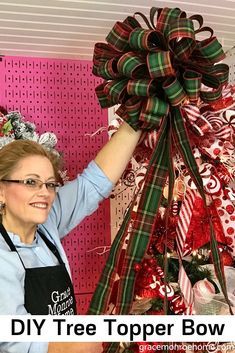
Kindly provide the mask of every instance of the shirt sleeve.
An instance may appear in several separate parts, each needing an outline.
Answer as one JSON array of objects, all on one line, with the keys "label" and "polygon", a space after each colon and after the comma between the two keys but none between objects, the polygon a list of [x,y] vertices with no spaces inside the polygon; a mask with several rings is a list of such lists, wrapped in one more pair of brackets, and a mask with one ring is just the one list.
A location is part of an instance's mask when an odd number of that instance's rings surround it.
[{"label": "shirt sleeve", "polygon": [[77,176],[77,178],[61,187],[54,202],[50,213],[48,219],[44,225],[46,227],[52,227],[56,226],[57,229],[61,238],[67,234],[83,220],[87,216],[93,213],[97,209],[100,202],[109,195],[114,185],[94,161],[91,161],[82,174]]},{"label": "shirt sleeve", "polygon": [[24,282],[24,271],[23,267],[19,265],[19,259],[17,253],[15,252],[6,251],[5,249],[0,249],[0,262],[1,274],[0,297],[0,315],[4,315],[19,314],[26,315],[27,312],[24,306],[24,290],[23,286]]},{"label": "shirt sleeve", "polygon": [[48,351],[48,343],[44,342],[0,342],[0,352],[3,353],[47,353]]}]

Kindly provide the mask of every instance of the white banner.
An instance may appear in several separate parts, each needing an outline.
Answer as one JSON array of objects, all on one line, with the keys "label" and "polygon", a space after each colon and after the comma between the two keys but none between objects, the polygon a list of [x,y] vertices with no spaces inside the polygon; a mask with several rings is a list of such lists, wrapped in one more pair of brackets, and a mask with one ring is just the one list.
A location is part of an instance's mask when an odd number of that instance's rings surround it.
[{"label": "white banner", "polygon": [[234,333],[235,321],[234,316],[189,316],[127,315],[113,316],[103,315],[59,316],[39,316],[19,315],[17,316],[0,316],[0,341],[5,342],[39,341],[88,342],[153,342],[210,342],[230,342],[234,341]]}]

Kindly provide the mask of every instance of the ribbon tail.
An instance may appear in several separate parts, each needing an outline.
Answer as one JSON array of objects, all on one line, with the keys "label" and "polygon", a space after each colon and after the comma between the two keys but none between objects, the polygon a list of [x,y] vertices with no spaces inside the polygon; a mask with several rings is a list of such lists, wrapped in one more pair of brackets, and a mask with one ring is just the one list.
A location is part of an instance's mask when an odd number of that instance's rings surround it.
[{"label": "ribbon tail", "polygon": [[109,256],[104,269],[103,270],[97,286],[92,298],[88,312],[88,314],[105,314],[106,312],[114,282],[118,264],[124,240],[130,219],[131,210],[129,209],[119,230],[113,242],[111,247]]},{"label": "ribbon tail", "polygon": [[[204,193],[203,184],[197,165],[192,152],[191,147],[181,112],[179,108],[175,108],[174,111],[175,112],[173,122],[173,132],[177,148],[181,155],[188,170],[191,175],[192,179],[197,187],[200,194],[203,200],[207,210],[206,198]],[[210,241],[213,261],[215,268],[215,272],[221,287],[222,292],[227,303],[230,309],[230,313],[232,313],[231,305],[228,296],[226,285],[226,281],[224,273],[224,269],[221,257],[219,252],[218,245],[215,235],[212,222],[210,217],[208,213],[208,218],[210,226]]]},{"label": "ribbon tail", "polygon": [[128,244],[123,263],[122,270],[120,277],[117,300],[117,314],[128,314],[132,305],[136,275],[134,268],[134,264],[141,262],[146,252],[155,224],[156,215],[161,201],[163,188],[168,174],[168,160],[167,151],[165,147],[167,142],[167,117],[165,117],[162,123],[159,133],[159,139],[155,150],[152,155],[146,175],[147,175],[137,211],[133,224],[133,229]]},{"label": "ribbon tail", "polygon": [[173,194],[175,179],[175,175],[173,161],[172,142],[172,121],[171,113],[169,114],[168,125],[168,133],[166,151],[167,149],[168,168],[169,176],[168,195],[168,207],[166,211],[166,216],[168,220],[169,217],[169,213],[171,204],[173,200]]},{"label": "ribbon tail", "polygon": [[[117,270],[119,259],[128,227],[131,219],[131,212],[135,202],[135,199],[134,199],[131,206],[128,211],[120,228],[118,233],[115,238],[111,247],[109,256],[107,262],[99,280],[98,284],[92,298],[88,312],[88,314],[104,314],[107,309]],[[166,130],[167,128],[166,117],[162,125],[160,130],[161,132],[157,147],[151,160],[149,164],[149,169],[151,166],[156,160],[162,159],[161,154],[163,154],[163,150],[162,146],[166,146]],[[136,249],[135,248],[135,252],[138,250],[142,253],[137,256],[136,252],[133,261],[141,261],[144,255],[147,246],[148,240],[141,249]],[[158,209],[162,193],[163,181],[161,180],[162,185],[159,190],[157,209]],[[125,291],[125,295],[128,297],[127,302],[131,303],[129,298],[133,296],[127,291]],[[134,276],[133,277],[132,282],[129,282],[132,289],[131,292],[133,292]],[[164,170],[167,171],[167,166],[165,166]],[[123,308],[121,306],[120,311],[122,312]],[[122,301],[126,302],[125,297]],[[128,244],[128,248],[130,248],[130,244]],[[128,250],[131,251],[131,255],[133,250]],[[119,289],[119,294],[121,291]],[[165,160],[166,158],[164,154]],[[127,296],[127,292],[129,293]]]},{"label": "ribbon tail", "polygon": [[[147,249],[154,226],[155,217],[159,207],[162,196],[163,187],[167,178],[168,170],[167,149],[162,147],[167,145],[167,116],[163,121],[160,129],[158,142],[155,150],[153,153],[148,167],[147,176],[138,207],[136,216],[133,223],[133,228],[127,247],[124,259],[120,276],[117,298],[116,314],[129,314],[133,300],[136,275],[134,268],[134,264],[141,262]],[[104,353],[116,353],[118,350],[119,344],[115,342],[113,343],[106,343],[104,346]],[[149,201],[147,196],[150,195],[149,188],[151,188],[151,182],[153,177],[155,177],[154,184],[154,192]],[[140,225],[138,214],[144,217],[143,221]],[[107,288],[102,288],[102,283],[98,283],[101,287],[101,292],[107,290]],[[146,203],[148,206],[148,210],[143,210]],[[116,248],[110,256],[113,257],[115,254]],[[99,294],[99,293],[94,295],[95,300]],[[161,177],[159,178],[159,169],[161,172]]]},{"label": "ribbon tail", "polygon": [[[173,163],[172,142],[172,121],[171,113],[169,113],[168,126],[168,135],[166,148],[167,152],[168,168],[169,175],[168,192],[168,206],[166,210],[165,217],[166,230],[167,228],[168,230],[169,218],[169,214],[171,207],[171,206],[173,199],[173,193],[175,180],[175,176]],[[168,304],[169,302],[167,296],[167,291],[166,284],[167,286],[166,278],[168,278],[168,265],[167,246],[167,242],[168,232],[166,232],[165,242],[164,257],[164,283],[165,289],[164,304],[163,306],[164,310],[164,314],[167,315],[168,309]]]}]

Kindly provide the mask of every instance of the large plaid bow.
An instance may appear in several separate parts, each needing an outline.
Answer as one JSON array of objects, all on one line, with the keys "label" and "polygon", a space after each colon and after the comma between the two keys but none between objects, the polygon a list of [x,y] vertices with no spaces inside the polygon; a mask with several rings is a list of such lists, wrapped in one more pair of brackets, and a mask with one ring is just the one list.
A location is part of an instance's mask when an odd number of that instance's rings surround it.
[{"label": "large plaid bow", "polygon": [[[153,230],[155,226],[156,215],[161,201],[163,188],[168,177],[169,179],[169,204],[171,204],[174,184],[174,176],[172,150],[173,144],[184,160],[185,165],[204,201],[206,202],[201,178],[191,148],[186,125],[183,116],[183,104],[197,104],[199,98],[206,103],[213,103],[221,97],[222,85],[228,82],[228,66],[224,64],[214,64],[224,58],[224,53],[220,44],[213,34],[213,30],[208,27],[203,27],[203,19],[199,14],[187,18],[186,13],[177,8],[150,8],[150,22],[141,12],[134,15],[140,15],[147,25],[149,29],[143,29],[135,17],[129,16],[122,22],[117,22],[106,38],[107,43],[99,43],[95,44],[93,73],[105,79],[95,90],[102,107],[109,107],[120,103],[117,113],[135,129],[159,129],[158,141],[151,157],[135,220],[132,216],[132,231],[122,264],[117,299],[116,314],[128,314],[132,303],[135,280],[134,265],[143,259]],[[107,309],[117,270],[124,241],[131,218],[131,207],[112,245],[109,258],[102,274],[94,295],[89,310],[89,314],[104,314]],[[228,300],[222,264],[211,222],[211,246],[216,273],[225,297]],[[196,40],[195,36],[204,31],[209,32],[210,37],[201,41]],[[117,344],[106,345],[105,352],[116,352]],[[198,23],[198,29],[194,30],[194,22]],[[205,86],[212,88],[203,90]]]}]

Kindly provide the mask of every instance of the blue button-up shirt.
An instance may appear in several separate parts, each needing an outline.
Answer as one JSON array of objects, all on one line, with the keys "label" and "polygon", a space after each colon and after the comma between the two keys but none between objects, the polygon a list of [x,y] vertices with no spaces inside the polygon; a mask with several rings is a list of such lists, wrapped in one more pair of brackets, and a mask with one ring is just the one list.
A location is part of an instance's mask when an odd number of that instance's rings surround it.
[{"label": "blue button-up shirt", "polygon": [[[93,160],[80,176],[79,174],[76,179],[67,183],[59,190],[47,220],[44,224],[38,226],[47,237],[56,245],[67,268],[70,274],[70,269],[66,255],[61,243],[61,239],[71,231],[75,227],[87,216],[93,213],[97,208],[100,202],[109,195],[113,187],[112,183],[105,175]],[[11,251],[0,234],[0,315],[9,315],[28,314],[24,306],[24,282],[25,272],[21,262],[17,253]],[[21,242],[18,234],[8,233],[24,263],[25,267],[30,268],[56,265],[59,262],[37,233],[32,244],[25,244]],[[0,342],[0,353],[46,353],[48,350],[48,343],[38,342],[7,342],[9,343]]]}]

